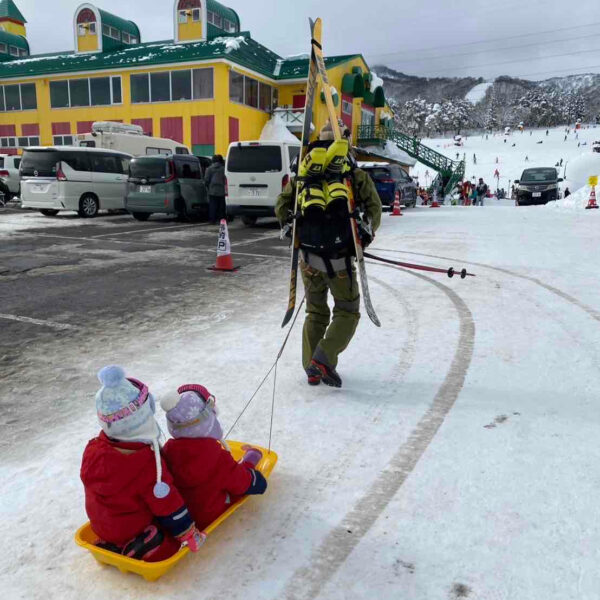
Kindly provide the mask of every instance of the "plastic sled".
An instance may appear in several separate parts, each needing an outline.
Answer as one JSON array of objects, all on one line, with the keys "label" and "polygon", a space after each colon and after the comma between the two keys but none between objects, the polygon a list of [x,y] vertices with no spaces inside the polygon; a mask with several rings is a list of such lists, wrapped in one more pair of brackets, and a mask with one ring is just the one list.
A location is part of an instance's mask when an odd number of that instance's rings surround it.
[{"label": "plastic sled", "polygon": [[[99,563],[114,566],[124,573],[130,572],[140,575],[148,581],[155,581],[169,571],[190,552],[187,547],[182,547],[176,554],[165,560],[157,562],[145,562],[141,560],[134,559],[94,546],[99,537],[93,531],[89,521],[77,530],[74,541],[80,546],[88,550]],[[258,446],[253,446],[263,451],[263,457],[256,468],[268,479],[278,460],[277,453]],[[245,496],[240,499],[208,526],[204,531],[208,536],[244,504],[251,496]],[[234,459],[238,460],[245,454],[241,447],[247,444],[243,442],[227,441]]]}]

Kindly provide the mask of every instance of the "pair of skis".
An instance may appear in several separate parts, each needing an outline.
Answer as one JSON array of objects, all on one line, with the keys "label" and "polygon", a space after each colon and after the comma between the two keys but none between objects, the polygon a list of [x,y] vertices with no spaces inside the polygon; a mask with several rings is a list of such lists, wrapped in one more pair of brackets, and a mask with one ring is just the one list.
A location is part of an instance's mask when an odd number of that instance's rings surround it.
[{"label": "pair of skis", "polygon": [[[310,20],[311,34],[311,53],[307,85],[302,144],[299,160],[299,166],[307,153],[310,139],[314,102],[318,79],[320,77],[335,141],[342,139],[322,51],[322,22],[320,18],[315,21]],[[359,236],[357,220],[352,216],[351,223],[361,290],[366,311],[371,321],[377,326],[381,326],[372,304],[369,290],[362,245]],[[296,304],[297,276],[299,257],[300,243],[296,228],[296,219],[294,219],[292,233],[292,252],[288,309],[282,324],[282,328],[288,323],[293,315]],[[353,192],[352,182],[346,179],[345,183],[348,189],[348,206],[349,214],[354,216],[356,207]],[[301,182],[297,178],[294,211],[293,215],[297,214]]]}]

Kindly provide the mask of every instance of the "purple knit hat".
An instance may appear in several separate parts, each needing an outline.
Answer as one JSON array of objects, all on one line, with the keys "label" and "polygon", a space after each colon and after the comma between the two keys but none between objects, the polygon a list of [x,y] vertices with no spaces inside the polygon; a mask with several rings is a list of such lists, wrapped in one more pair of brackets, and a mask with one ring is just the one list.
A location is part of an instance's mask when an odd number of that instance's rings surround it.
[{"label": "purple knit hat", "polygon": [[173,438],[210,438],[221,440],[223,436],[223,432],[217,417],[217,413],[214,396],[209,393],[207,389],[200,385],[191,384],[182,386],[177,390],[179,397],[175,399],[164,399],[161,404],[166,413],[168,429]]}]

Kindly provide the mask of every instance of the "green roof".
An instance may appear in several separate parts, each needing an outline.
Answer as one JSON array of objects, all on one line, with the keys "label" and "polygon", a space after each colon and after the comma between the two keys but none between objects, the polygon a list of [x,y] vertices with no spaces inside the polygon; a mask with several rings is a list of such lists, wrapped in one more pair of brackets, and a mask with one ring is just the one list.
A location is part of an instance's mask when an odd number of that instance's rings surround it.
[{"label": "green roof", "polygon": [[0,18],[9,18],[22,23],[27,23],[26,19],[19,10],[15,4],[13,0],[1,0],[0,5]]},{"label": "green roof", "polygon": [[[103,26],[108,26],[116,28],[121,32],[125,32],[137,38],[138,42],[141,41],[140,31],[138,26],[134,22],[123,19],[113,14],[107,12],[98,8]],[[104,35],[102,31],[103,41],[103,51],[108,52],[120,49],[125,45],[121,40],[117,40],[109,36]]]},{"label": "green roof", "polygon": [[215,0],[207,0],[207,10],[215,13],[235,24],[238,32],[240,29],[240,20],[238,14],[232,9],[227,7],[220,3]]},{"label": "green roof", "polygon": [[[281,60],[278,79],[306,79],[308,76],[309,58],[308,57]],[[325,61],[327,68],[332,68],[338,65],[356,58],[362,58],[361,54],[355,54],[353,55],[344,55],[328,57],[325,57]]]},{"label": "green roof", "polygon": [[[26,50],[29,55],[30,48],[27,40],[24,36],[13,34],[0,29],[0,43],[3,43],[7,45],[7,52],[9,46],[16,46],[17,48]],[[0,55],[2,60],[13,59],[17,58],[10,55]]]},{"label": "green roof", "polygon": [[[226,59],[239,66],[256,72],[268,78],[277,80],[298,79],[306,79],[308,72],[308,58],[290,60],[286,60],[251,38],[249,32],[243,32],[237,35],[223,35],[212,40],[176,44],[172,40],[134,45],[100,53],[82,53],[66,52],[41,55],[0,63],[0,79],[49,76],[57,74],[106,70],[125,70],[130,67],[170,65],[182,62],[190,63],[220,59]],[[325,58],[326,66],[330,68],[362,55],[345,55]]]}]

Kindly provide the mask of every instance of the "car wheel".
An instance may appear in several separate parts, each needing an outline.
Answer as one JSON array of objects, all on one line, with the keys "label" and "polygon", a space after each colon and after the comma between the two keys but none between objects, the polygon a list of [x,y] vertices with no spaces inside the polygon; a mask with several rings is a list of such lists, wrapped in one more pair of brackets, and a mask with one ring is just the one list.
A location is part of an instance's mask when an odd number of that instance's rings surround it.
[{"label": "car wheel", "polygon": [[243,216],[242,219],[243,224],[247,226],[253,226],[255,225],[257,221],[257,217],[253,216]]},{"label": "car wheel", "polygon": [[56,216],[57,215],[59,211],[54,209],[40,209],[40,213],[45,216],[50,217]]},{"label": "car wheel", "polygon": [[97,198],[92,194],[85,194],[80,200],[78,213],[80,217],[87,218],[93,218],[98,215],[99,207],[99,203]]},{"label": "car wheel", "polygon": [[151,215],[151,213],[150,213],[133,212],[132,214],[133,218],[139,221],[147,221]]}]

